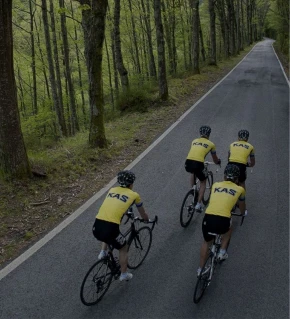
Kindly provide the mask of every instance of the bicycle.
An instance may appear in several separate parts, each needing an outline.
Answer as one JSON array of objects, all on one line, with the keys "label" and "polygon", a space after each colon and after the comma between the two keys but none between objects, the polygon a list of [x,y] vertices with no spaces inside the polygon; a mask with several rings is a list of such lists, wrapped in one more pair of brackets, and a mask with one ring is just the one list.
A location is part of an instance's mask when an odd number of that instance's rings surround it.
[{"label": "bicycle", "polygon": [[[200,182],[196,176],[195,174],[194,176],[194,183],[193,187],[189,190],[183,200],[180,212],[180,222],[181,226],[185,228],[189,225],[191,221],[195,211],[195,207],[197,203],[200,186]],[[212,171],[208,170],[208,165],[211,165],[216,163],[205,161],[204,166],[204,173],[207,177],[206,182],[206,186],[203,198],[202,200],[204,205],[208,204],[211,192],[211,190],[213,183],[213,175]]]},{"label": "bicycle", "polygon": [[[108,254],[109,255],[93,264],[86,274],[81,285],[80,296],[82,303],[87,306],[91,306],[97,304],[104,296],[108,290],[113,280],[117,280],[121,273],[119,262],[117,257],[114,257],[113,252],[113,248],[110,244]],[[126,224],[132,218],[131,226],[123,236],[128,237],[128,266],[129,269],[136,269],[141,265],[147,256],[151,247],[152,239],[152,232],[158,220],[158,216],[155,216],[154,220],[150,220],[146,223],[152,224],[151,228],[148,226],[139,227],[139,222],[145,222],[144,220],[138,217],[134,217],[134,213],[130,210],[126,214],[127,218]],[[93,297],[90,299],[90,294]]]},{"label": "bicycle", "polygon": [[[222,263],[222,261],[219,261],[217,258],[221,245],[222,236],[221,234],[211,233],[210,232],[207,234],[215,236],[214,241],[212,245],[209,250],[209,255],[204,265],[201,270],[200,274],[198,277],[194,292],[193,300],[195,304],[199,303],[199,302],[202,298],[206,289],[210,284],[215,271],[216,266],[218,263]],[[245,215],[238,214],[234,212],[233,215],[242,217],[241,226],[243,223]],[[227,247],[227,249],[228,249],[230,242],[229,240]]]}]

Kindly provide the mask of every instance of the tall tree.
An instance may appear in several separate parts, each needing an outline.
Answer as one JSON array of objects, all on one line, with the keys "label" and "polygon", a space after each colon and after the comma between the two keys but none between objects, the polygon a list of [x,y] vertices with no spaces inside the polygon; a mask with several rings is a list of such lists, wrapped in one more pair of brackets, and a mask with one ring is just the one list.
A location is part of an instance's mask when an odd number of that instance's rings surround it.
[{"label": "tall tree", "polygon": [[120,0],[115,0],[114,19],[114,33],[115,51],[116,65],[120,76],[121,82],[123,89],[127,90],[129,87],[129,83],[128,72],[124,65],[121,47],[120,28]]},{"label": "tall tree", "polygon": [[7,178],[15,178],[27,177],[31,175],[31,173],[20,124],[20,118],[18,109],[16,87],[13,63],[13,44],[12,21],[12,0],[2,0],[0,3],[0,176]]},{"label": "tall tree", "polygon": [[154,14],[156,30],[157,45],[158,53],[158,75],[159,91],[159,95],[162,101],[163,100],[167,100],[168,98],[168,89],[166,73],[165,47],[164,42],[164,35],[162,19],[161,12],[161,4],[160,0],[154,0]]},{"label": "tall tree", "polygon": [[71,117],[72,121],[72,134],[74,135],[76,131],[79,131],[79,126],[76,108],[75,96],[75,92],[72,80],[70,66],[70,59],[69,46],[67,34],[66,19],[65,13],[64,0],[59,0],[59,6],[63,9],[60,14],[61,16],[61,31],[63,43],[64,57],[65,71],[68,88],[68,91],[70,103]]},{"label": "tall tree", "polygon": [[43,22],[45,37],[47,53],[48,64],[49,68],[49,75],[51,87],[52,96],[55,110],[58,118],[58,122],[60,127],[60,132],[65,136],[67,136],[67,131],[63,110],[59,102],[59,98],[57,90],[57,84],[54,70],[52,52],[48,21],[47,10],[47,4],[46,0],[42,0],[42,12]]},{"label": "tall tree", "polygon": [[216,31],[215,12],[215,8],[214,6],[215,0],[208,0],[209,7],[210,23],[210,40],[211,45],[210,50],[210,60],[209,64],[212,65],[217,65],[216,50]]},{"label": "tall tree", "polygon": [[192,39],[193,47],[193,72],[198,74],[200,73],[199,66],[199,0],[191,0],[192,14],[192,33],[193,41]]},{"label": "tall tree", "polygon": [[80,3],[85,6],[82,12],[82,21],[84,33],[85,53],[88,73],[89,81],[90,119],[90,124],[89,143],[91,147],[98,147],[103,148],[107,146],[107,142],[105,134],[104,119],[104,97],[103,92],[102,69],[103,47],[105,32],[105,27],[106,15],[108,4],[108,0],[100,0],[96,1],[86,0],[80,0]]}]

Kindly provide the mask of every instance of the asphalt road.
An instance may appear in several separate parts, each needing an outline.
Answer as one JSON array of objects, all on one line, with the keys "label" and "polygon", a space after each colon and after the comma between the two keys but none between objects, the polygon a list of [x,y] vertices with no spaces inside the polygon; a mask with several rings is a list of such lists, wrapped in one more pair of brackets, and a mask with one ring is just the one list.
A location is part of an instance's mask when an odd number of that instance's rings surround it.
[{"label": "asphalt road", "polygon": [[[132,282],[121,283],[116,282],[98,306],[88,308],[81,303],[79,296],[80,285],[86,272],[96,259],[99,247],[91,232],[92,222],[103,197],[99,199],[71,224],[12,272],[0,281],[0,319],[27,318],[91,318],[114,319],[157,318],[289,318],[289,112],[289,88],[272,48],[270,39],[257,44],[244,61],[150,152],[133,168],[137,176],[135,189],[140,193],[150,216],[158,215],[160,221],[154,231],[153,246],[144,264],[135,272]],[[247,203],[249,214],[241,228],[238,224],[238,220],[234,220],[234,230],[228,258],[217,271],[210,286],[200,304],[196,305],[192,302],[193,292],[199,259],[199,251],[202,239],[200,214],[187,229],[180,228],[179,212],[182,199],[189,187],[189,177],[184,168],[184,162],[192,139],[198,135],[198,127],[203,124],[209,124],[212,128],[211,140],[216,144],[218,156],[222,157],[224,169],[229,144],[235,140],[239,129],[245,128],[250,131],[250,141],[256,148],[256,164],[252,174],[248,173],[247,188]],[[222,180],[222,169],[213,177],[217,180]]]}]

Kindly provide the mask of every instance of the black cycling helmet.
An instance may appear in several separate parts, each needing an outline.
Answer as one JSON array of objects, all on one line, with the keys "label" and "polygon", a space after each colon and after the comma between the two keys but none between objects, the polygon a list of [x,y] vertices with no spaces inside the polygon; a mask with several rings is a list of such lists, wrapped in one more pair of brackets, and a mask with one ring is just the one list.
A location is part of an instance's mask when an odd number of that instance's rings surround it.
[{"label": "black cycling helmet", "polygon": [[120,171],[117,176],[117,180],[121,187],[127,187],[132,184],[134,183],[135,179],[136,178],[134,173],[128,170],[123,170],[125,171]]},{"label": "black cycling helmet", "polygon": [[227,179],[233,180],[239,177],[240,175],[240,171],[239,167],[233,164],[228,164],[225,169],[224,174],[225,175]]},{"label": "black cycling helmet", "polygon": [[241,130],[238,132],[238,136],[240,140],[242,140],[247,141],[249,137],[249,131],[247,130]]},{"label": "black cycling helmet", "polygon": [[205,126],[201,126],[199,130],[201,136],[204,136],[209,137],[211,132],[211,128],[209,126],[203,125]]}]

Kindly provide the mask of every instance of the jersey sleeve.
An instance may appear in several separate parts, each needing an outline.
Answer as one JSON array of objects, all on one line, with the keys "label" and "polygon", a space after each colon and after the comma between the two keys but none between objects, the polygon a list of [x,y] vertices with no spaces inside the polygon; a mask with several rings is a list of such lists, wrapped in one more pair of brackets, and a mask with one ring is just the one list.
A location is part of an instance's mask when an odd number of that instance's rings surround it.
[{"label": "jersey sleeve", "polygon": [[134,193],[136,194],[135,202],[134,200],[136,207],[140,207],[143,206],[143,203],[141,199],[139,194],[138,193]]},{"label": "jersey sleeve", "polygon": [[241,189],[241,193],[239,199],[241,201],[245,201],[245,190],[242,186]]}]

